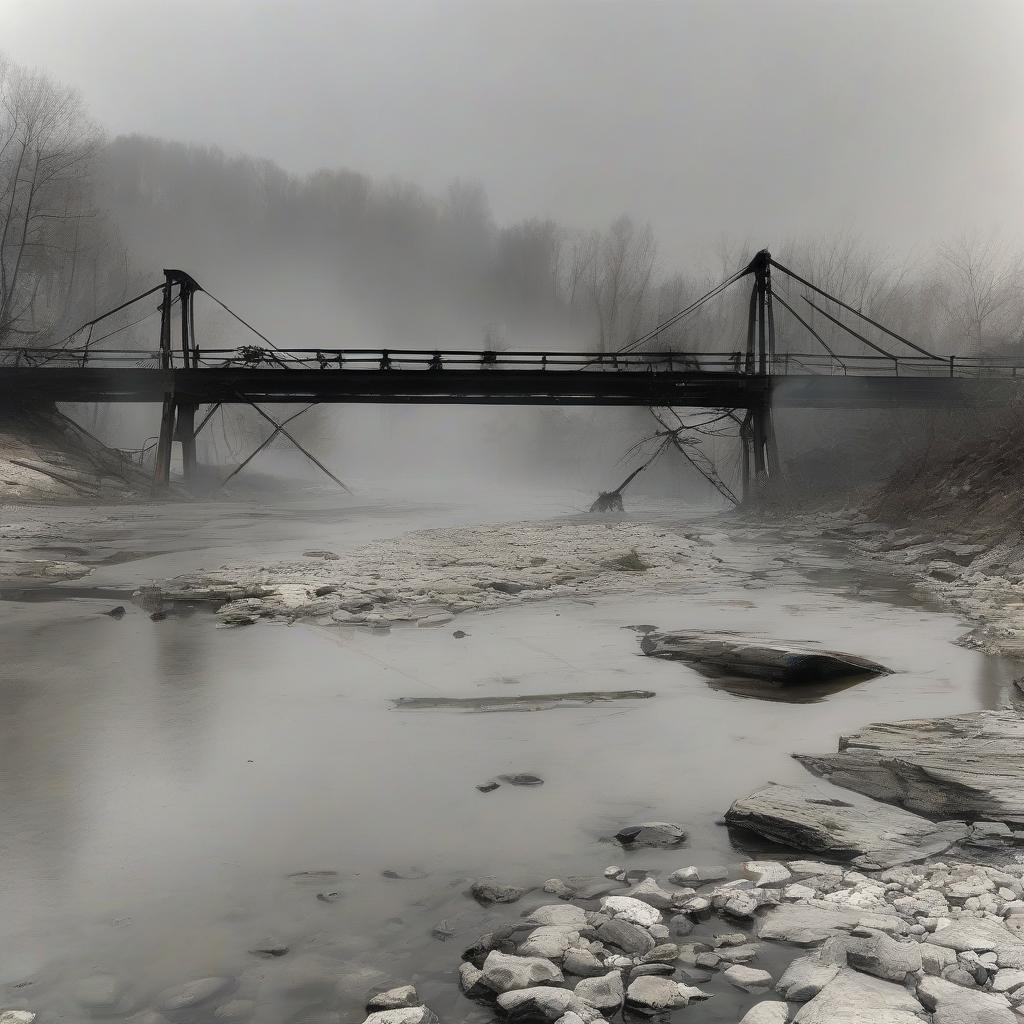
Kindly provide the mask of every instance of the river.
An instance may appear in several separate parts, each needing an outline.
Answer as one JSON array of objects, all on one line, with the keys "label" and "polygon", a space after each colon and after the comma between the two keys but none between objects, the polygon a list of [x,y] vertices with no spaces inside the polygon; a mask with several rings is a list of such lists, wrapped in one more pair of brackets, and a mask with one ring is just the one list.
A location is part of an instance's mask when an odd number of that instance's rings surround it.
[{"label": "river", "polygon": [[[874,721],[998,707],[1014,672],[1009,664],[951,643],[969,624],[914,597],[906,584],[816,539],[728,522],[730,571],[717,583],[531,604],[462,616],[447,628],[378,630],[267,623],[231,630],[203,612],[153,621],[127,598],[143,582],[241,557],[273,561],[310,547],[343,548],[418,528],[571,515],[574,498],[491,495],[485,501],[300,499],[275,505],[193,503],[93,509],[7,508],[4,546],[24,557],[69,557],[95,564],[91,575],[73,583],[8,585],[1,595],[0,782],[4,809],[0,851],[0,977],[6,1006],[28,1006],[48,1020],[83,1020],[82,982],[111,974],[124,989],[107,1015],[122,1018],[153,1005],[154,993],[194,977],[225,976],[238,1000],[254,1000],[257,1021],[358,1021],[365,990],[380,982],[412,980],[443,1021],[490,1020],[489,1012],[460,997],[453,982],[460,950],[494,922],[519,914],[520,906],[484,909],[467,897],[469,881],[487,875],[529,886],[553,877],[599,875],[609,863],[668,872],[687,863],[733,863],[744,858],[719,820],[733,799],[769,781],[801,781],[808,776],[789,753],[833,751],[840,733]],[[639,656],[638,624],[672,628],[740,629],[820,642],[886,663],[896,672],[800,703],[754,699],[716,687],[687,666]],[[390,700],[402,696],[463,696],[629,688],[656,691],[651,700],[521,713],[395,710]],[[682,822],[691,833],[684,850],[626,852],[606,839],[623,825],[651,819]],[[716,999],[683,1012],[695,1020],[734,1021],[754,998],[711,982]],[[673,529],[706,519],[709,513],[649,504],[631,515]],[[479,792],[476,786],[506,772],[534,772],[544,785]],[[248,952],[273,946],[290,949],[277,959]],[[101,614],[119,602],[129,609],[121,620]]]}]

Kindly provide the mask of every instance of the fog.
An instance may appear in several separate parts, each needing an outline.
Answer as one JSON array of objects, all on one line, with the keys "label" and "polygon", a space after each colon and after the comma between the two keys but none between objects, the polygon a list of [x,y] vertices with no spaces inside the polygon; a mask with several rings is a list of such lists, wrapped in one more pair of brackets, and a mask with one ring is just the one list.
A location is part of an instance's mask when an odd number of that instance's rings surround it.
[{"label": "fog", "polygon": [[1024,162],[1017,101],[1024,77],[1017,53],[1024,11],[1015,0],[904,0],[900,3],[804,0],[675,3],[503,2],[404,0],[294,3],[182,0],[171,22],[164,7],[121,0],[4,1],[3,47],[18,60],[44,67],[85,93],[97,119],[113,134],[144,133],[266,157],[299,174],[341,165],[382,178],[397,176],[440,192],[455,176],[484,183],[500,222],[547,216],[581,228],[606,223],[623,212],[653,224],[666,260],[701,266],[723,238],[776,246],[792,236],[854,230],[881,245],[914,252],[964,228],[1021,228],[1024,215],[1016,199]]},{"label": "fog", "polygon": [[[74,183],[73,256],[44,294],[63,294],[59,309],[17,331],[48,342],[159,277],[162,267],[181,266],[281,346],[618,350],[767,246],[813,280],[943,354],[1000,351],[1019,345],[1024,318],[1018,189],[1024,158],[1014,103],[1024,76],[1012,50],[1024,16],[1017,3],[775,3],[679,3],[230,3],[177,5],[173,26],[161,8],[122,2],[32,4],[9,0],[2,13],[7,57],[73,89],[84,157]],[[296,423],[296,432],[338,470],[364,480],[490,476],[568,481],[583,494],[617,484],[645,453],[619,464],[623,451],[653,429],[647,411],[320,408]],[[732,351],[744,345],[746,289],[738,288],[658,339],[658,345],[688,351]],[[230,464],[266,435],[266,423],[233,409],[204,442],[203,458]],[[138,448],[156,431],[153,410],[83,409],[91,427],[121,447]],[[202,296],[196,326],[201,347],[234,347],[254,339]],[[673,455],[636,485],[711,494]],[[782,418],[790,452],[819,438],[812,416]],[[807,351],[809,336],[780,309],[780,352]],[[705,440],[728,476],[738,472],[733,438]],[[117,340],[151,349],[158,325],[152,317]],[[253,469],[269,467],[289,446],[280,440]],[[836,327],[811,315],[825,341],[836,341]],[[868,350],[840,335],[844,351]],[[74,269],[85,252],[91,273]]]}]

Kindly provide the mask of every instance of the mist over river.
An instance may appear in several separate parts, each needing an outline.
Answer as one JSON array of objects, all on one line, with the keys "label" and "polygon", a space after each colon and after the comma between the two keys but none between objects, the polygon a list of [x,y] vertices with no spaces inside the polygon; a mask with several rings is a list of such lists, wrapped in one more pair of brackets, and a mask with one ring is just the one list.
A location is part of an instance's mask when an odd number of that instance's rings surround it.
[{"label": "mist over river", "polygon": [[[490,493],[483,499],[305,498],[273,504],[211,503],[8,509],[2,532],[4,558],[73,559],[93,566],[91,575],[69,582],[8,581],[0,594],[2,835],[0,850],[0,982],[5,1006],[28,1006],[49,1020],[81,1020],[97,975],[117,978],[119,996],[102,1014],[122,1020],[155,1006],[159,991],[197,978],[226,977],[225,995],[186,1018],[206,1021],[227,1000],[254,1001],[256,1022],[361,1020],[367,989],[408,980],[443,1021],[486,1020],[491,1015],[459,994],[453,980],[460,952],[490,925],[552,899],[537,890],[513,908],[481,908],[467,892],[483,876],[537,888],[549,877],[597,876],[611,863],[666,873],[684,865],[745,860],[719,820],[734,799],[766,783],[807,779],[791,752],[834,751],[839,734],[872,722],[1000,706],[1014,671],[1008,663],[952,644],[969,624],[917,600],[906,585],[806,533],[789,535],[703,509],[631,502],[626,518],[672,530],[719,535],[720,576],[564,598],[464,614],[437,629],[269,623],[225,629],[205,610],[154,620],[129,598],[139,585],[230,561],[295,559],[312,547],[338,552],[417,529],[528,520],[607,521],[577,513],[579,494]],[[715,686],[690,666],[641,656],[636,625],[761,632],[769,637],[812,641],[875,659],[895,671],[801,703],[755,699]],[[514,713],[395,709],[397,697],[502,695],[624,689],[655,691],[653,699]],[[683,849],[626,851],[607,839],[625,824],[649,820],[681,822],[691,834]],[[703,986],[716,997],[699,1012],[700,1020],[735,1021],[757,999],[715,978]],[[544,785],[476,789],[502,773],[535,773]],[[120,619],[103,614],[119,603],[128,610]]]}]

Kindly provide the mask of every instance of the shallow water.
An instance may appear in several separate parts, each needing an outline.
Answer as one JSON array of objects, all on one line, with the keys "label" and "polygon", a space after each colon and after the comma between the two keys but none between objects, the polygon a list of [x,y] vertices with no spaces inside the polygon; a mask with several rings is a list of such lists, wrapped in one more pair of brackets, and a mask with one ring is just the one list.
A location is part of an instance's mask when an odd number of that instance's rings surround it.
[{"label": "shallow water", "polygon": [[[74,991],[90,974],[112,973],[133,987],[121,1010],[143,1009],[164,986],[216,973],[237,979],[236,996],[257,1000],[257,1021],[360,1019],[362,996],[377,981],[414,980],[442,1020],[490,1019],[490,1013],[459,997],[454,982],[459,951],[491,924],[551,899],[535,893],[512,907],[483,910],[466,895],[470,880],[485,875],[534,886],[553,876],[598,875],[611,862],[667,872],[688,863],[733,863],[744,858],[718,821],[733,799],[767,782],[808,778],[789,753],[834,751],[839,734],[870,722],[999,706],[1013,673],[1012,665],[951,644],[968,624],[917,602],[902,583],[809,541],[785,544],[755,529],[726,547],[728,568],[714,585],[681,583],[677,591],[551,601],[461,616],[448,628],[373,630],[274,624],[223,630],[205,613],[153,622],[135,605],[119,621],[100,614],[141,582],[232,559],[292,557],[307,546],[336,549],[415,528],[568,513],[569,498],[507,500],[481,505],[371,502],[343,507],[313,500],[265,509],[239,505],[150,506],[127,510],[18,510],[13,518],[64,524],[44,544],[83,548],[103,563],[86,580],[48,586],[44,602],[20,584],[0,606],[0,640],[5,657],[0,708],[0,776],[4,811],[0,851],[0,976],[4,1006],[29,1006],[50,1019],[82,1020]],[[735,629],[819,642],[887,663],[895,673],[819,694],[809,703],[758,700],[732,692],[684,665],[641,656],[635,624],[672,628]],[[621,689],[655,690],[655,699],[516,713],[394,709],[394,697],[501,695]],[[691,830],[684,850],[625,852],[605,838],[625,824],[652,819],[679,821]],[[756,1000],[716,979],[705,986],[717,998],[683,1012],[693,1020],[734,1021]],[[475,786],[514,771],[536,773],[545,784],[479,792]],[[278,960],[260,959],[246,952],[272,938],[292,948]],[[636,517],[689,522],[678,510],[652,507]],[[446,943],[431,934],[439,924],[452,935]],[[781,951],[759,959],[769,970]]]}]

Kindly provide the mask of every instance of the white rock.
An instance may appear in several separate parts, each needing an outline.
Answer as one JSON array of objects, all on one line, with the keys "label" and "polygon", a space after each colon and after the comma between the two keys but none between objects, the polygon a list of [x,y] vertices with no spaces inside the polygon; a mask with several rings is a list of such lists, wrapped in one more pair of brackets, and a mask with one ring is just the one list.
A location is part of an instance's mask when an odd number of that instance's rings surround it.
[{"label": "white rock", "polygon": [[744,875],[752,880],[757,887],[781,885],[791,880],[792,874],[784,864],[773,861],[748,861],[743,864],[742,869]]},{"label": "white rock", "polygon": [[363,1024],[439,1024],[437,1016],[428,1008],[422,1005],[411,1007],[397,1008],[378,1011],[368,1015]]},{"label": "white rock", "polygon": [[934,1024],[1019,1024],[1019,1019],[1005,996],[979,992],[975,989],[968,989],[940,978],[924,977],[917,988],[918,997],[923,1005],[934,1013]]},{"label": "white rock", "polygon": [[799,957],[791,962],[782,975],[776,985],[776,990],[787,1000],[793,1002],[805,1002],[815,997],[839,973],[840,965],[835,963],[824,963],[816,952]]},{"label": "white rock", "polygon": [[998,993],[1006,993],[1011,992],[1024,985],[1024,970],[1016,969],[1004,969],[998,971],[992,979],[992,991]]},{"label": "white rock", "polygon": [[637,978],[631,982],[626,992],[626,1000],[628,1004],[649,1009],[659,1010],[675,1007],[684,1007],[692,1000],[708,997],[699,989],[681,984],[663,976],[649,975]]},{"label": "white rock", "polygon": [[932,936],[931,940],[934,944],[948,947],[961,952],[968,950],[983,952],[1008,947],[1024,947],[1024,941],[1017,935],[1005,927],[1002,923],[974,918],[961,917],[948,925],[937,929]]},{"label": "white rock", "polygon": [[753,1006],[741,1019],[740,1024],[786,1024],[789,1018],[789,1008],[785,1002],[773,1001],[764,1001]]},{"label": "white rock", "polygon": [[557,960],[562,958],[568,949],[579,946],[581,939],[578,929],[558,926],[542,926],[534,930],[519,947],[518,952],[520,956],[529,956]]},{"label": "white rock", "polygon": [[552,926],[568,928],[578,930],[586,926],[586,913],[582,908],[566,903],[553,905],[545,905],[537,908],[530,913],[525,920],[527,924],[535,924],[539,926]]},{"label": "white rock", "polygon": [[748,992],[755,992],[769,988],[772,984],[772,977],[769,972],[737,964],[723,971],[723,977],[736,987]]},{"label": "white rock", "polygon": [[36,1019],[36,1014],[27,1010],[14,1009],[0,1011],[0,1024],[32,1024]]},{"label": "white rock", "polygon": [[647,903],[629,896],[608,896],[601,901],[602,909],[616,918],[641,927],[648,927],[661,922],[661,914],[659,910]]},{"label": "white rock", "polygon": [[646,878],[632,888],[627,896],[643,902],[655,908],[666,909],[672,905],[673,894],[661,888],[653,878]]}]

